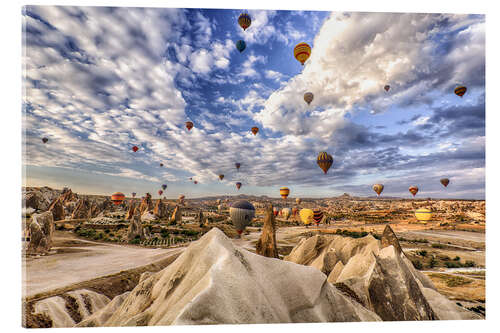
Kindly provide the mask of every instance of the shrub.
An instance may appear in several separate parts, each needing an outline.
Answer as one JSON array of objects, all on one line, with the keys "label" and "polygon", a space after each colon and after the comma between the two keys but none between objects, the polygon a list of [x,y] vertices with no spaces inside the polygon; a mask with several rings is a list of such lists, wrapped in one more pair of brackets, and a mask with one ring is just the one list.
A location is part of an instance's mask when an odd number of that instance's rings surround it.
[{"label": "shrub", "polygon": [[421,250],[417,252],[417,254],[423,257],[426,257],[427,255],[427,251],[425,250]]},{"label": "shrub", "polygon": [[470,260],[467,260],[464,265],[466,267],[475,267],[475,262]]},{"label": "shrub", "polygon": [[106,229],[105,228],[104,233],[109,234],[110,233],[110,229]]},{"label": "shrub", "polygon": [[447,261],[445,262],[444,263],[447,268],[457,268],[461,267],[458,263],[450,261]]},{"label": "shrub", "polygon": [[445,247],[441,244],[437,243],[433,243],[431,246],[433,247],[431,248],[437,248],[441,249]]},{"label": "shrub", "polygon": [[413,265],[416,269],[421,270],[423,267],[422,263],[418,260],[412,260]]},{"label": "shrub", "polygon": [[438,263],[438,262],[433,256],[429,262],[429,268],[434,268]]},{"label": "shrub", "polygon": [[140,244],[140,238],[136,238],[132,240],[128,243],[133,244]]},{"label": "shrub", "polygon": [[456,261],[460,261],[461,258],[458,256],[457,256],[452,260]]}]

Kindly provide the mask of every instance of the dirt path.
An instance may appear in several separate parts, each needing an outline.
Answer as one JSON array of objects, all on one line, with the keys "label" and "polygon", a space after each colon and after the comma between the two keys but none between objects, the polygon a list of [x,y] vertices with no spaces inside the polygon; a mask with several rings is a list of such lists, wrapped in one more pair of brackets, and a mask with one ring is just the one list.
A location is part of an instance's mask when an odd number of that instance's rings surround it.
[{"label": "dirt path", "polygon": [[182,250],[181,248],[165,249],[152,249],[133,246],[94,242],[71,237],[56,236],[54,245],[60,245],[53,248],[57,253],[45,256],[23,258],[23,297],[28,297],[33,295],[85,281],[146,265],[162,260]]}]

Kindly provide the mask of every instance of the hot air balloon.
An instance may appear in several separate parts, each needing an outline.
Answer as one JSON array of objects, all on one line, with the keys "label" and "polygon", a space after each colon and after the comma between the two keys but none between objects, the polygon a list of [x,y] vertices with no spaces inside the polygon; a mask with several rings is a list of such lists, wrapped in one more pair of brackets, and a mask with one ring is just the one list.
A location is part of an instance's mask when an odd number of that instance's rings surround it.
[{"label": "hot air balloon", "polygon": [[326,175],[327,173],[327,172],[333,163],[333,157],[327,153],[325,152],[320,152],[317,158],[317,163],[319,167],[323,170]]},{"label": "hot air balloon", "polygon": [[235,165],[237,169],[238,171],[241,165],[240,163],[235,163]]},{"label": "hot air balloon", "polygon": [[163,192],[162,190],[159,190],[158,193],[160,196],[164,193]]},{"label": "hot air balloon", "polygon": [[167,186],[168,185],[164,184],[161,186],[164,191],[167,187]]},{"label": "hot air balloon", "polygon": [[236,186],[238,190],[239,190],[242,185],[242,183],[240,182],[236,182]]},{"label": "hot air balloon", "polygon": [[229,210],[230,215],[233,225],[240,236],[246,227],[250,224],[255,215],[255,207],[249,202],[244,200],[240,200],[232,204]]},{"label": "hot air balloon", "polygon": [[42,137],[42,142],[45,143],[49,142],[48,141],[48,138],[44,137],[43,139]]},{"label": "hot air balloon", "polygon": [[323,218],[323,212],[321,210],[317,209],[316,208],[313,212],[313,219],[316,224],[319,225],[319,224]]},{"label": "hot air balloon", "polygon": [[192,181],[192,177],[190,177],[189,180]]},{"label": "hot air balloon", "polygon": [[428,209],[424,208],[420,208],[415,211],[415,217],[416,217],[418,221],[428,221],[432,219],[432,211]]},{"label": "hot air balloon", "polygon": [[258,127],[252,127],[251,130],[251,132],[255,135],[258,133],[259,129]]},{"label": "hot air balloon", "polygon": [[384,185],[382,184],[376,184],[372,187],[373,189],[377,194],[379,196],[383,190],[384,189]]},{"label": "hot air balloon", "polygon": [[293,209],[292,207],[292,215],[295,217],[298,211],[298,208],[294,207]]},{"label": "hot air balloon", "polygon": [[219,179],[222,181],[224,177],[224,175],[223,174],[219,174]]},{"label": "hot air balloon", "polygon": [[195,184],[197,184],[199,182],[195,180],[194,183]]},{"label": "hot air balloon", "polygon": [[116,192],[111,195],[111,201],[116,205],[118,205],[122,203],[125,197],[126,196],[122,193],[120,192]]},{"label": "hot air balloon", "polygon": [[134,152],[137,152],[139,148],[137,146],[133,146],[132,149]]},{"label": "hot air balloon", "polygon": [[303,224],[308,225],[312,223],[314,214],[313,210],[309,209],[301,209],[299,212],[299,215],[300,217]]},{"label": "hot air balloon", "polygon": [[236,43],[236,47],[240,53],[243,52],[246,47],[246,43],[242,40],[238,40]]},{"label": "hot air balloon", "polygon": [[309,106],[312,101],[314,97],[313,93],[309,92],[306,92],[304,95],[304,99],[307,104],[308,104]]},{"label": "hot air balloon", "polygon": [[242,13],[239,17],[238,19],[238,23],[243,30],[245,31],[251,24],[251,18],[247,13]]},{"label": "hot air balloon", "polygon": [[185,122],[185,124],[186,128],[190,131],[193,127],[194,126],[193,122],[189,121]]},{"label": "hot air balloon", "polygon": [[216,201],[217,205],[221,204],[221,199],[217,199]]},{"label": "hot air balloon", "polygon": [[419,190],[417,186],[413,186],[409,187],[409,191],[414,197],[417,194],[418,190]]},{"label": "hot air balloon", "polygon": [[290,190],[286,187],[282,187],[279,192],[281,197],[286,200],[286,199],[288,196],[290,192]]},{"label": "hot air balloon", "polygon": [[291,209],[289,208],[283,208],[281,212],[281,214],[287,221],[290,216],[291,214]]},{"label": "hot air balloon", "polygon": [[296,198],[296,203],[299,204],[301,203],[301,198]]},{"label": "hot air balloon", "polygon": [[133,192],[131,193],[133,198],[137,197],[136,196],[136,192]]},{"label": "hot air balloon", "polygon": [[178,202],[181,204],[185,203],[184,202],[185,196],[184,195],[180,195],[178,199]]},{"label": "hot air balloon", "polygon": [[466,93],[467,89],[465,86],[459,86],[457,87],[456,87],[454,91],[456,95],[460,96],[461,98]]},{"label": "hot air balloon", "polygon": [[162,163],[160,163],[160,167],[163,167],[165,165]]},{"label": "hot air balloon", "polygon": [[384,87],[385,91],[389,91],[390,89],[390,85],[385,85]]},{"label": "hot air balloon", "polygon": [[294,56],[303,66],[305,62],[309,57],[311,53],[311,47],[306,43],[300,43],[295,46],[294,51]]},{"label": "hot air balloon", "polygon": [[273,212],[274,216],[277,216],[279,212],[278,208],[277,207],[273,207]]},{"label": "hot air balloon", "polygon": [[447,187],[449,183],[450,182],[448,178],[444,178],[440,179],[441,184],[445,187]]}]

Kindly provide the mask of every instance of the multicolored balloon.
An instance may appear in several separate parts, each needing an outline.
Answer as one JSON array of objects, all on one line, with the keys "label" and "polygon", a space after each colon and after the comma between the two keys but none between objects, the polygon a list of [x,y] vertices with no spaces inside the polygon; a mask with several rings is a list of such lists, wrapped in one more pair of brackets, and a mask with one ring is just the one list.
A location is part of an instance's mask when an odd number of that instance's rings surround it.
[{"label": "multicolored balloon", "polygon": [[299,204],[300,204],[302,200],[300,199],[302,198],[296,198],[296,203]]},{"label": "multicolored balloon", "polygon": [[235,163],[235,165],[238,171],[240,168],[241,164],[239,163]]},{"label": "multicolored balloon", "polygon": [[241,13],[238,19],[238,23],[243,30],[245,31],[251,24],[251,17],[246,13]]},{"label": "multicolored balloon", "polygon": [[162,190],[159,190],[158,193],[160,196],[164,193],[163,192]]},{"label": "multicolored balloon", "polygon": [[137,197],[136,196],[136,192],[133,192],[131,193],[133,198]]},{"label": "multicolored balloon", "polygon": [[273,207],[273,212],[274,216],[277,216],[279,212],[278,208],[277,207]]},{"label": "multicolored balloon", "polygon": [[236,184],[235,184],[238,190],[241,188],[242,184],[241,182],[236,182]]},{"label": "multicolored balloon", "polygon": [[259,128],[257,127],[253,127],[252,126],[251,131],[255,136],[259,131]]},{"label": "multicolored balloon", "polygon": [[167,187],[167,184],[162,184],[162,186],[161,186],[164,191]]},{"label": "multicolored balloon", "polygon": [[194,126],[193,122],[189,121],[188,120],[185,124],[185,125],[189,132],[193,127]]},{"label": "multicolored balloon", "polygon": [[290,216],[291,214],[291,209],[289,208],[284,208],[281,210],[281,214],[287,221]]},{"label": "multicolored balloon", "polygon": [[303,66],[305,62],[310,56],[311,52],[311,47],[306,43],[302,42],[302,43],[297,44],[294,49],[294,56]]},{"label": "multicolored balloon", "polygon": [[224,176],[223,174],[219,174],[219,176],[218,176],[221,181],[223,180]]},{"label": "multicolored balloon", "polygon": [[315,209],[313,212],[313,219],[316,224],[319,225],[319,224],[323,218],[323,212],[319,209]]},{"label": "multicolored balloon", "polygon": [[387,93],[390,89],[390,85],[385,85],[384,88]]},{"label": "multicolored balloon", "polygon": [[289,188],[285,187],[281,187],[279,192],[281,197],[286,200],[286,199],[288,196],[290,192]]},{"label": "multicolored balloon", "polygon": [[464,97],[462,96],[466,93],[467,89],[465,86],[459,86],[455,88],[454,93],[460,97]]},{"label": "multicolored balloon", "polygon": [[122,203],[125,197],[126,196],[122,193],[120,192],[116,192],[111,195],[111,201],[116,205],[118,205]]},{"label": "multicolored balloon", "polygon": [[382,184],[374,184],[376,185],[372,185],[374,186],[372,187],[375,192],[376,192],[379,197],[382,192],[384,188],[384,185]]},{"label": "multicolored balloon", "polygon": [[324,171],[324,174],[327,174],[327,172],[333,163],[333,157],[327,153],[325,152],[320,152],[317,158],[317,163],[320,168]]},{"label": "multicolored balloon", "polygon": [[409,192],[414,196],[416,195],[419,190],[417,186],[410,186],[409,188]]}]

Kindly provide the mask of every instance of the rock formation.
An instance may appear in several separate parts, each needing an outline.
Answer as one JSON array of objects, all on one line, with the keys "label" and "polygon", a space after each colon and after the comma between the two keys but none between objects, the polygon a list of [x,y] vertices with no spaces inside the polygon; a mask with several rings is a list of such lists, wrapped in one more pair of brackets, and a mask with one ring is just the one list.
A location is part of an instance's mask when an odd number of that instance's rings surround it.
[{"label": "rock formation", "polygon": [[383,232],[381,239],[381,248],[386,247],[392,245],[396,250],[398,254],[399,254],[403,253],[402,249],[398,240],[397,237],[392,229],[389,225],[386,225]]},{"label": "rock formation", "polygon": [[148,211],[153,210],[153,203],[151,197],[152,196],[148,193],[146,193],[146,195],[142,200],[139,207],[139,212],[140,210],[141,216],[144,212]]},{"label": "rock formation", "polygon": [[261,236],[256,245],[256,253],[262,255],[266,257],[275,258],[279,258],[278,254],[275,230],[275,218],[273,213],[273,209],[272,205],[268,205],[265,210],[265,214],[264,223]]},{"label": "rock formation", "polygon": [[129,206],[129,208],[125,217],[125,219],[129,220],[134,216],[136,207],[136,202],[134,201],[132,201]]},{"label": "rock formation", "polygon": [[134,215],[131,217],[129,227],[128,229],[127,236],[128,241],[133,241],[131,240],[137,239],[144,240],[145,238],[144,232],[142,224],[141,217],[138,213]]},{"label": "rock formation", "polygon": [[26,247],[26,252],[30,254],[42,254],[47,253],[50,249],[52,245],[52,237],[54,230],[54,222],[53,217],[51,212],[45,212],[38,214],[33,214],[31,218],[30,222],[28,226],[28,232],[30,239]]},{"label": "rock formation", "polygon": [[[33,306],[33,313],[26,315],[29,323],[29,317],[40,315],[46,318],[47,321],[52,323],[50,327],[72,327],[76,324],[97,312],[110,302],[109,298],[104,295],[85,289],[81,289],[65,293],[59,296],[55,296],[38,301]],[[28,324],[24,326],[30,327]]]},{"label": "rock formation", "polygon": [[90,202],[89,207],[86,218],[94,218],[98,216],[101,212],[100,206],[94,200]]},{"label": "rock formation", "polygon": [[364,306],[378,314],[383,320],[392,321],[408,320],[459,319],[480,319],[477,315],[460,307],[436,291],[434,286],[429,278],[414,268],[410,260],[398,249],[399,241],[388,226],[384,232],[384,241],[378,241],[370,235],[357,239],[335,235],[331,236],[313,236],[307,239],[302,239],[299,243],[284,260],[314,267],[328,275],[328,282],[337,284],[341,283],[344,289],[348,288]]},{"label": "rock formation", "polygon": [[175,224],[180,224],[182,221],[182,214],[181,209],[179,205],[176,205],[174,210],[172,214],[170,219],[170,223]]},{"label": "rock formation", "polygon": [[61,200],[57,199],[55,199],[53,203],[50,206],[48,210],[52,214],[54,222],[55,221],[64,220],[65,218],[65,211],[62,203]]},{"label": "rock formation", "polygon": [[[255,254],[235,246],[229,238],[217,228],[213,228],[198,241],[191,244],[172,264],[160,271],[142,280],[128,295],[118,307],[109,305],[103,308],[99,313],[88,318],[81,326],[130,326],[175,325],[276,323],[374,321],[380,320],[376,314],[366,309],[354,299],[327,282],[324,274],[313,268]],[[101,321],[103,314],[110,315],[106,321]]]},{"label": "rock formation", "polygon": [[160,219],[168,217],[168,206],[160,199],[158,199],[155,206],[153,210],[153,214],[155,214]]},{"label": "rock formation", "polygon": [[71,219],[79,219],[86,218],[88,217],[89,209],[89,204],[87,200],[83,199],[78,199],[78,200],[74,209],[71,216]]}]

